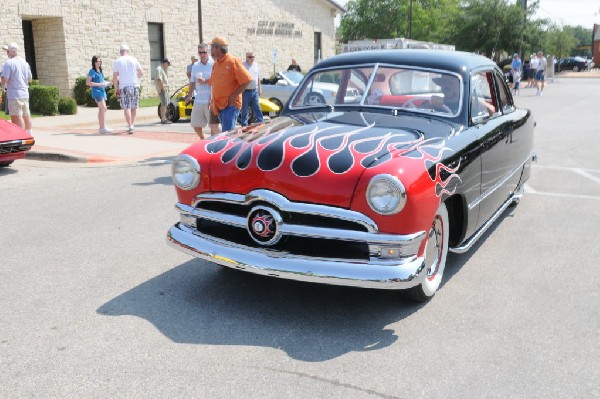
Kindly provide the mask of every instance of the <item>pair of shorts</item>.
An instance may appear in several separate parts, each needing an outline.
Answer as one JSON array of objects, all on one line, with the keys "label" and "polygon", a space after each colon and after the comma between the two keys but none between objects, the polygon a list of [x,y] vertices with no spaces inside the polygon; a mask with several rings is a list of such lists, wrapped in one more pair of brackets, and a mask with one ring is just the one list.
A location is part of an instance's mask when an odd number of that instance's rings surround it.
[{"label": "pair of shorts", "polygon": [[211,115],[212,113],[210,109],[208,104],[194,104],[192,109],[191,120],[191,126],[195,128],[203,128],[207,126],[211,121]]},{"label": "pair of shorts", "polygon": [[29,103],[29,99],[8,99],[8,107],[9,115],[14,116],[26,116],[30,115]]},{"label": "pair of shorts", "polygon": [[535,80],[542,81],[546,80],[545,79],[544,72],[543,70],[537,70],[535,76]]},{"label": "pair of shorts", "polygon": [[168,104],[170,96],[169,95],[168,91],[164,91],[158,93],[161,104],[161,105],[165,106]]},{"label": "pair of shorts", "polygon": [[135,86],[127,86],[119,89],[120,97],[120,104],[122,109],[135,109],[139,108],[140,87]]},{"label": "pair of shorts", "polygon": [[97,104],[98,103],[99,103],[106,100],[107,99],[106,95],[98,97],[93,97],[93,98]]}]

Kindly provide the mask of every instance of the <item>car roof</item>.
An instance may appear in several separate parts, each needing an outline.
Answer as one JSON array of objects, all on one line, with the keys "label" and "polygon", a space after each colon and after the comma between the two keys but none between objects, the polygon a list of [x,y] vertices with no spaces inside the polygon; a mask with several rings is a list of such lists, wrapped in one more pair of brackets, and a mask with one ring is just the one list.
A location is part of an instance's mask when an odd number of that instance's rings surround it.
[{"label": "car roof", "polygon": [[482,67],[497,68],[496,64],[491,60],[483,56],[472,53],[457,51],[429,50],[424,49],[398,49],[394,50],[382,50],[360,51],[339,54],[326,59],[317,64],[315,68],[325,68],[349,65],[378,63],[425,67],[436,69],[447,70],[463,74],[468,71]]}]

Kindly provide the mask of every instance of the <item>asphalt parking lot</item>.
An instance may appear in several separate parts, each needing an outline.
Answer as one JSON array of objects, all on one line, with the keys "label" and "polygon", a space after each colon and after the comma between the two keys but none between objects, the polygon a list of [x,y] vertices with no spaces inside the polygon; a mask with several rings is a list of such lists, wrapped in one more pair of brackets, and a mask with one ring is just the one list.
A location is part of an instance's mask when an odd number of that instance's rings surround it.
[{"label": "asphalt parking lot", "polygon": [[[531,109],[538,124],[535,130],[537,159],[522,202],[508,210],[470,251],[462,255],[450,254],[442,286],[432,301],[420,305],[401,299],[395,292],[334,287],[273,279],[220,268],[169,248],[164,241],[167,229],[178,220],[168,157],[158,156],[145,161],[107,162],[93,165],[24,159],[0,172],[0,202],[2,209],[0,280],[0,398],[43,397],[72,398],[233,398],[600,398],[600,350],[597,345],[600,328],[600,278],[596,270],[600,253],[596,233],[600,220],[600,135],[600,79],[579,78],[559,78],[538,98],[534,89],[522,89],[516,104]],[[127,148],[148,139],[144,136],[96,137],[94,133],[72,129],[72,133],[56,132],[70,140],[101,140]],[[160,129],[153,121],[145,129]],[[172,129],[190,127],[182,122]]]}]

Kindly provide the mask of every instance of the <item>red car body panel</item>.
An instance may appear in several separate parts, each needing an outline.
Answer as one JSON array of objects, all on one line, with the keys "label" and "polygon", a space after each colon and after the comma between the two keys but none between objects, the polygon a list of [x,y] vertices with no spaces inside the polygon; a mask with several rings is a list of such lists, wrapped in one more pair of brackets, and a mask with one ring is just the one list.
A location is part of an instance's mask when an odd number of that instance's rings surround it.
[{"label": "red car body panel", "polygon": [[[426,229],[440,203],[440,197],[448,183],[457,177],[455,170],[443,169],[449,174],[445,181],[440,181],[440,167],[432,178],[428,172],[428,164],[435,164],[440,158],[444,150],[444,142],[439,140],[427,140],[410,129],[392,133],[384,129],[329,126],[325,124],[309,131],[303,132],[306,127],[293,123],[285,123],[282,129],[256,127],[220,135],[189,147],[183,152],[199,160],[209,160],[210,164],[201,164],[201,181],[199,187],[190,191],[177,189],[180,202],[191,205],[195,197],[202,192],[216,192],[245,194],[257,188],[275,191],[292,201],[299,202],[324,204],[357,211],[375,220],[382,233],[407,234]],[[410,194],[402,214],[390,216],[380,215],[373,211],[366,201],[366,191],[371,178],[379,174],[391,174],[400,178]],[[361,150],[360,144],[370,143],[370,151]],[[325,145],[326,140],[336,140],[335,145]],[[261,159],[269,160],[272,164],[261,163]]]},{"label": "red car body panel", "polygon": [[10,122],[4,120],[0,120],[0,165],[7,164],[15,160],[21,159],[25,157],[25,153],[34,145],[35,141],[33,137],[20,127]]}]

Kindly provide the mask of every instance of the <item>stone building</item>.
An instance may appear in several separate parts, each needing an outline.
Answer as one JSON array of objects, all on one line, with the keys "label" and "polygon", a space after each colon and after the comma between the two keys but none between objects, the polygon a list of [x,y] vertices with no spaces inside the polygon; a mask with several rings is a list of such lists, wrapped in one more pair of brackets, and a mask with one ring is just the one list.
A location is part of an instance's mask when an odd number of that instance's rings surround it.
[{"label": "stone building", "polygon": [[197,54],[197,45],[200,41],[209,42],[215,36],[225,36],[229,41],[230,54],[243,59],[247,50],[254,50],[264,76],[270,75],[275,70],[284,70],[294,57],[306,72],[320,58],[325,58],[335,54],[335,37],[334,18],[344,10],[333,0],[257,0],[250,2],[230,0],[207,0],[189,1],[173,0],[162,2],[143,0],[5,0],[3,4],[3,17],[0,26],[0,44],[17,43],[21,49],[20,53],[30,64],[35,78],[39,79],[41,84],[57,86],[62,96],[71,95],[76,78],[86,75],[91,66],[91,56],[96,55],[102,57],[104,64],[103,70],[106,76],[112,76],[112,62],[119,56],[118,51],[120,43],[127,43],[131,49],[130,54],[138,58],[145,73],[142,83],[142,95],[155,95],[152,79],[156,68],[163,57],[168,57],[172,62],[169,72],[171,86],[175,88],[186,83],[185,70],[191,56]]}]

